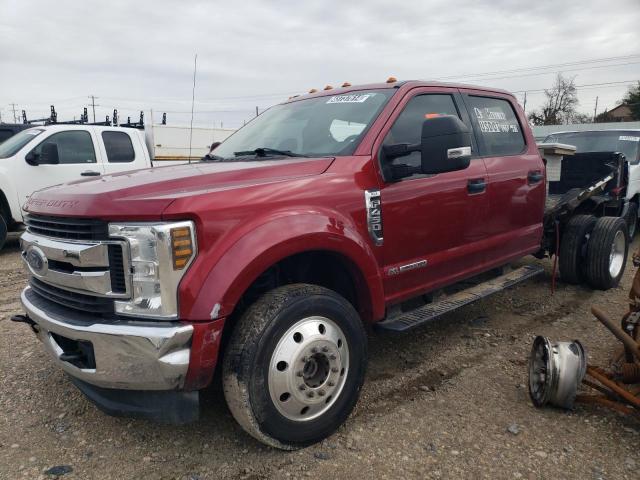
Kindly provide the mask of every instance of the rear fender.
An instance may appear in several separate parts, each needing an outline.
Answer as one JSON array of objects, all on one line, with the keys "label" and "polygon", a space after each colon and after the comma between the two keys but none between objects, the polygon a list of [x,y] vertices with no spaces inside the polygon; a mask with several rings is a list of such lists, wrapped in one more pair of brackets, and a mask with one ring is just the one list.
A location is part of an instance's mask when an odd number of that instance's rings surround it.
[{"label": "rear fender", "polygon": [[[238,238],[228,241],[220,242],[229,246],[210,269],[203,282],[190,275],[186,277],[181,290],[181,318],[187,320],[210,320],[230,315],[243,294],[259,275],[281,260],[295,254],[318,250],[331,252],[341,255],[359,272],[364,284],[356,287],[366,289],[366,296],[371,304],[367,308],[370,312],[368,320],[378,320],[384,316],[384,299],[382,281],[376,259],[368,243],[362,237],[352,222],[334,212],[315,211],[298,209],[295,214],[283,214],[248,229],[245,224],[242,229],[246,234],[238,233]],[[197,275],[198,270],[206,268],[207,258],[198,258],[190,270]]]}]

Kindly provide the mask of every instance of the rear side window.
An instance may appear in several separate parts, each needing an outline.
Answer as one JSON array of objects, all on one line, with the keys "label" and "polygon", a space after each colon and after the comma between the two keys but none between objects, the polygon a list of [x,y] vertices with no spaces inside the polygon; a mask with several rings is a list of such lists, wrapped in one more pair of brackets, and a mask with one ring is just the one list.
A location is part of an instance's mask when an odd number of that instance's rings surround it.
[{"label": "rear side window", "polygon": [[525,147],[525,142],[520,124],[510,102],[503,99],[475,96],[469,96],[470,111],[477,133],[481,140],[483,156],[507,156],[522,153]]},{"label": "rear side window", "polygon": [[123,132],[107,131],[102,132],[102,137],[106,150],[108,161],[111,163],[125,163],[134,161],[135,157],[135,152],[129,135]]}]

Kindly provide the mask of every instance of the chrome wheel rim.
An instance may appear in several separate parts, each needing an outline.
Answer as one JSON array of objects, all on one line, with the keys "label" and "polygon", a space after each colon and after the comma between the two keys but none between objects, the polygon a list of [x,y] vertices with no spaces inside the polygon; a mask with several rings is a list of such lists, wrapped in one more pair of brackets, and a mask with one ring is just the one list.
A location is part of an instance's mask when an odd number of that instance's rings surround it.
[{"label": "chrome wheel rim", "polygon": [[616,278],[620,273],[623,267],[625,248],[626,244],[624,231],[618,230],[615,235],[612,244],[609,259],[609,272],[612,278]]},{"label": "chrome wheel rim", "polygon": [[295,323],[280,339],[271,357],[268,376],[268,387],[271,399],[279,413],[291,421],[307,421],[318,417],[330,409],[342,392],[349,369],[349,350],[344,334],[338,325],[330,319],[320,316],[306,317]]}]

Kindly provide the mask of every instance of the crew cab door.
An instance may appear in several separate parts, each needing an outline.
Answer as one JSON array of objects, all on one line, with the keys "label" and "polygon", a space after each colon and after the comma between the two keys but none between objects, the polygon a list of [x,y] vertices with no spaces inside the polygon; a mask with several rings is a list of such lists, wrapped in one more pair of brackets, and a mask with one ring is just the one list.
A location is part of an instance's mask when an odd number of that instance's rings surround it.
[{"label": "crew cab door", "polygon": [[545,168],[523,113],[511,95],[472,90],[463,91],[463,98],[472,121],[480,154],[486,166],[488,177],[487,187],[489,214],[486,219],[486,233],[489,238],[485,253],[493,262],[504,263],[536,251],[540,248],[546,191]]},{"label": "crew cab door", "polygon": [[[486,191],[487,174],[483,160],[474,156],[469,167],[463,170],[432,175],[417,174],[395,182],[384,181],[380,190],[382,210],[385,296],[388,302],[399,301],[429,291],[467,276],[478,268],[484,256],[483,243],[487,234],[485,229],[488,203]],[[470,120],[456,88],[417,88],[407,94],[387,123],[375,146],[383,173],[385,160],[381,145],[403,143],[420,144],[423,121],[430,115],[456,115],[470,128]],[[420,165],[420,153],[415,152],[409,156],[394,159],[392,163]],[[474,153],[477,146],[471,145]]]},{"label": "crew cab door", "polygon": [[[56,132],[43,139],[36,146],[29,150],[21,152],[23,157],[19,167],[20,171],[17,177],[18,195],[22,206],[33,192],[51,186],[87,178],[93,175],[99,175],[103,173],[102,165],[98,161],[92,132],[78,129],[71,129]],[[49,143],[57,146],[59,164],[38,164],[32,165],[27,162],[26,158],[31,154],[36,161],[41,157],[43,148]]]},{"label": "crew cab door", "polygon": [[150,167],[151,163],[146,152],[146,147],[141,141],[135,130],[130,131],[119,129],[107,130],[100,131],[100,146],[104,163],[105,174],[109,174],[123,171]]}]

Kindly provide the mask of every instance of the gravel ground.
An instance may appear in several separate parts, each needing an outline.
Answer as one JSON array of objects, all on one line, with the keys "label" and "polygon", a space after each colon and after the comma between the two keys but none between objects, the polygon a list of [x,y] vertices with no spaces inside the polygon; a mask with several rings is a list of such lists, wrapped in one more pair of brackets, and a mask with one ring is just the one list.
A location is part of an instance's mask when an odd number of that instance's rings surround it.
[{"label": "gravel ground", "polygon": [[547,275],[463,309],[405,336],[370,334],[370,362],[366,383],[356,410],[338,432],[322,443],[297,452],[282,452],[265,447],[246,435],[231,418],[219,388],[204,392],[202,420],[182,428],[106,416],[89,403],[51,362],[26,326],[9,322],[10,315],[20,312],[19,293],[25,281],[15,240],[0,252],[0,479],[56,478],[48,470],[57,466],[62,479],[106,479],[321,478],[554,478],[609,479],[638,478],[640,460],[634,453],[640,438],[640,422],[597,407],[578,407],[572,412],[533,408],[527,393],[527,358],[534,335],[543,334],[555,340],[580,339],[587,348],[591,363],[606,364],[617,341],[589,314],[590,305],[597,304],[618,319],[626,309],[625,298],[634,270],[630,263],[621,286],[606,293],[559,283],[556,295],[550,296],[550,262],[544,261]]}]

